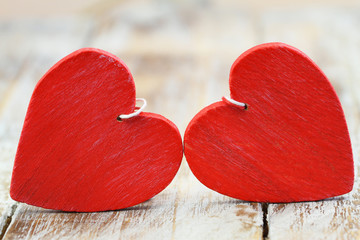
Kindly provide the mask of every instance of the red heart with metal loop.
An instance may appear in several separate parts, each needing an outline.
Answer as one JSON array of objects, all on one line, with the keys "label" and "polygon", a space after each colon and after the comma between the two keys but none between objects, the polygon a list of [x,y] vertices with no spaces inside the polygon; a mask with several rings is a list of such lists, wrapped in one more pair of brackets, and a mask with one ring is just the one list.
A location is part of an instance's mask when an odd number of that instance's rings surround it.
[{"label": "red heart with metal loop", "polygon": [[14,200],[45,208],[69,211],[85,211],[89,212],[127,208],[149,199],[160,192],[171,182],[178,170],[182,159],[183,151],[181,137],[175,125],[164,117],[153,113],[142,113],[137,116],[119,121],[118,116],[122,114],[131,114],[135,109],[135,87],[133,79],[128,69],[122,61],[113,55],[101,50],[88,48],[76,51],[55,64],[38,83],[31,98],[17,151],[12,177],[10,194]]},{"label": "red heart with metal loop", "polygon": [[[217,102],[201,110],[188,125],[184,139],[185,156],[193,173],[204,185],[224,195],[248,201],[271,202],[289,202],[318,200],[348,193],[353,188],[354,174],[352,151],[348,130],[339,100],[332,86],[324,74],[314,62],[296,48],[280,43],[270,43],[257,46],[245,52],[233,64],[230,74],[230,89],[232,102],[228,101]],[[238,106],[237,102],[246,103],[246,107]]]}]

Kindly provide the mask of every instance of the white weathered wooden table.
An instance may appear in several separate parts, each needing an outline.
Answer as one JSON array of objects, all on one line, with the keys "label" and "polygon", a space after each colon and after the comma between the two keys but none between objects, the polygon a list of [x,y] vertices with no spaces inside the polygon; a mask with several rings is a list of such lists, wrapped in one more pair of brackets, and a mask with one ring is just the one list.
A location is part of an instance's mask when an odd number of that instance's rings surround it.
[{"label": "white weathered wooden table", "polygon": [[[245,8],[234,1],[176,1],[170,2],[162,1],[142,2],[136,1],[116,3],[107,0],[105,4],[99,3],[82,14],[66,17],[30,18],[0,21],[0,239],[263,239],[360,239],[360,189],[359,184],[360,110],[360,5],[319,7],[312,6],[277,8]],[[286,204],[266,204],[246,202],[222,196],[201,185],[191,173],[184,158],[180,171],[169,187],[152,199],[140,205],[125,210],[94,213],[69,213],[47,210],[12,201],[9,196],[9,185],[14,157],[26,110],[33,88],[42,75],[60,58],[81,47],[97,47],[116,54],[127,64],[134,76],[138,96],[148,99],[147,111],[157,112],[174,121],[183,133],[190,119],[202,108],[228,94],[228,75],[232,62],[244,51],[257,44],[271,41],[281,41],[297,47],[309,55],[325,72],[337,91],[345,112],[353,146],[356,176],[354,190],[349,194],[325,201]]]}]

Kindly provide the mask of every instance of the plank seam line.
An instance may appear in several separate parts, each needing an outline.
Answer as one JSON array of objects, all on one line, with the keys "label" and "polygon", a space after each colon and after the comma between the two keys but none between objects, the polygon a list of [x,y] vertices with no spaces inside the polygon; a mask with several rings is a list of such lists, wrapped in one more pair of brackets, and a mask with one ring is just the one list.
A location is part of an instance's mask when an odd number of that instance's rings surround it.
[{"label": "plank seam line", "polygon": [[16,203],[12,205],[11,208],[10,214],[6,217],[5,223],[2,229],[1,228],[0,236],[0,240],[2,240],[4,237],[6,233],[6,232],[10,225],[12,221],[13,216],[17,208],[17,203]]},{"label": "plank seam line", "polygon": [[263,203],[261,204],[263,215],[263,225],[262,223],[263,230],[263,234],[262,238],[263,240],[267,240],[268,238],[269,229],[268,220],[268,212],[269,204],[267,203]]},{"label": "plank seam line", "polygon": [[172,228],[172,235],[171,239],[173,240],[174,238],[176,227],[176,217],[178,205],[178,199],[177,194],[176,192],[174,207],[173,215]]}]

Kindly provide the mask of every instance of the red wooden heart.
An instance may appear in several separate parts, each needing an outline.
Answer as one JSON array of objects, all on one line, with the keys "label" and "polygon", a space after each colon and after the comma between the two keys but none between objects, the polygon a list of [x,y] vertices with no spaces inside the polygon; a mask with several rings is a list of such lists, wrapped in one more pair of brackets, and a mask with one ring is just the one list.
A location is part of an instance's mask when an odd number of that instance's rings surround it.
[{"label": "red wooden heart", "polygon": [[280,43],[270,43],[257,46],[242,54],[233,64],[230,74],[230,83],[231,99],[249,104],[248,111],[225,102],[217,102],[203,109],[192,120],[185,131],[184,143],[186,159],[194,175],[206,186],[220,193],[243,200],[266,202],[284,202],[318,200],[347,193],[352,189],[354,178],[351,144],[343,112],[336,93],[324,74],[305,54],[290,46]]},{"label": "red wooden heart", "polygon": [[52,67],[37,84],[30,102],[17,151],[12,177],[10,193],[14,200],[45,208],[69,211],[99,211],[126,208],[137,204],[149,199],[164,189],[172,180],[179,168],[183,153],[181,137],[175,125],[164,117],[153,113],[142,113],[138,116],[118,122],[116,116],[133,112],[135,108],[135,86],[129,70],[119,58],[101,50],[88,48],[79,50],[67,56]]}]

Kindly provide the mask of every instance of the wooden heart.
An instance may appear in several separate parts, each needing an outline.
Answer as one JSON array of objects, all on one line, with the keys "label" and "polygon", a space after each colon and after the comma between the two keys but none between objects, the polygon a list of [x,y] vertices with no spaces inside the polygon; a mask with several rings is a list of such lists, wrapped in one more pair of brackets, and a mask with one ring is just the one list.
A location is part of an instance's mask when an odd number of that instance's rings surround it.
[{"label": "wooden heart", "polygon": [[188,125],[184,138],[185,157],[194,175],[206,186],[222,194],[243,200],[265,202],[285,202],[319,200],[347,193],[352,189],[354,178],[352,151],[349,135],[343,112],[336,93],[324,74],[306,55],[293,47],[280,43],[270,43],[257,46],[242,54],[233,64],[230,74],[230,86],[231,98],[237,101],[247,103],[249,107],[248,111],[227,102],[217,102],[201,110]]},{"label": "wooden heart", "polygon": [[69,211],[99,211],[126,208],[137,204],[149,199],[160,192],[171,182],[179,168],[183,153],[181,136],[175,125],[161,115],[150,113],[142,113],[138,116],[118,122],[117,115],[132,113],[135,108],[135,85],[129,70],[122,61],[113,55],[98,49],[85,48],[72,53],[53,66],[38,83],[31,98],[16,155],[11,184],[10,195],[14,200],[45,208]]}]

